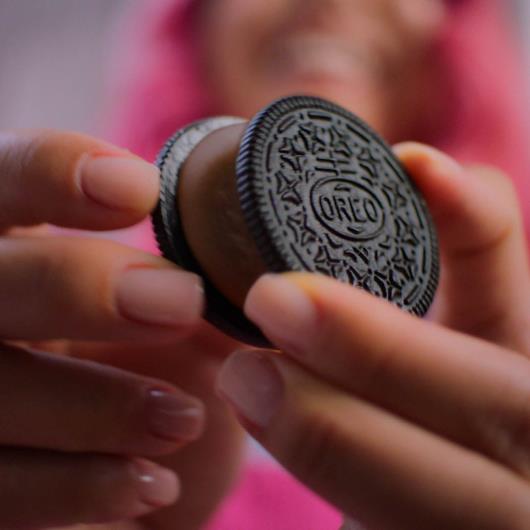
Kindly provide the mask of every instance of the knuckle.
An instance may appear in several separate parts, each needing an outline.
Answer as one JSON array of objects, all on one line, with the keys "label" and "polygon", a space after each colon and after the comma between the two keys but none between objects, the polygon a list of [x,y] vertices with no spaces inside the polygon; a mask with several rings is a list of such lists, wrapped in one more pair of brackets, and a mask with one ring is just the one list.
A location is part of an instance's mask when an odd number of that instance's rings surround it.
[{"label": "knuckle", "polygon": [[81,376],[72,377],[55,399],[57,406],[65,395],[71,397],[63,419],[65,424],[62,449],[83,452],[113,454],[139,454],[156,452],[160,445],[166,448],[165,440],[158,444],[158,439],[153,437],[149,428],[150,409],[147,399],[147,384],[139,381],[140,377],[126,372],[118,372],[113,368],[102,366],[86,360],[76,360],[71,365],[77,373],[84,372]]},{"label": "knuckle", "polygon": [[12,132],[2,132],[0,135],[0,171],[3,178],[11,176],[18,176],[25,165],[32,157],[36,145],[32,138]]},{"label": "knuckle", "polygon": [[[57,289],[55,288],[57,281],[61,276],[58,272],[58,257],[52,252],[46,252],[41,248],[32,246],[30,242],[24,242],[26,249],[15,248],[13,255],[8,254],[4,256],[6,262],[6,266],[13,268],[18,268],[19,273],[24,281],[20,283],[20,287],[24,290],[25,294],[35,298],[39,298],[43,296],[53,298]],[[20,259],[19,252],[26,250],[24,259]]]},{"label": "knuckle", "polygon": [[50,243],[52,244],[39,246],[34,252],[32,281],[37,289],[35,292],[45,293],[49,300],[57,303],[61,301],[68,303],[70,299],[68,291],[64,289],[71,281],[72,273],[75,269],[76,260],[75,252],[69,245],[59,244],[59,242]]},{"label": "knuckle", "polygon": [[79,521],[94,521],[95,515],[99,521],[109,521],[116,520],[127,514],[130,504],[135,501],[136,494],[132,480],[131,465],[129,461],[118,457],[96,455],[87,457],[86,467],[81,479],[77,478],[75,488],[66,488],[72,512],[79,515]]},{"label": "knuckle", "polygon": [[[95,263],[94,256],[107,256],[102,248],[91,241],[75,242],[69,239],[58,238],[40,242],[35,246],[28,242],[30,258],[27,263],[31,273],[27,275],[31,285],[26,284],[26,291],[31,292],[41,300],[44,295],[48,306],[63,311],[67,314],[72,314],[72,310],[79,309],[81,303],[87,314],[98,313],[107,309],[106,299],[109,295],[111,280],[108,268],[100,262]],[[92,264],[91,268],[86,264]]]},{"label": "knuckle", "polygon": [[511,180],[498,169],[490,167],[473,165],[466,168],[469,176],[473,178],[468,179],[469,188],[462,188],[452,209],[457,215],[447,215],[455,234],[461,234],[461,212],[464,216],[465,224],[474,236],[467,238],[465,244],[460,244],[445,251],[453,259],[465,259],[491,255],[512,241],[517,232],[517,228],[521,223],[521,215],[516,191]]},{"label": "knuckle", "polygon": [[[516,398],[516,405],[509,410],[497,410],[480,418],[475,420],[478,424],[479,434],[485,442],[487,451],[497,460],[507,465],[525,478],[530,478],[530,392],[524,392],[524,396]],[[507,397],[503,396],[500,402],[507,402]]]},{"label": "knuckle", "polygon": [[[5,166],[15,179],[21,181],[18,185],[20,192],[26,194],[26,186],[31,186],[31,190],[50,195],[50,184],[54,184],[55,188],[71,194],[76,194],[76,185],[74,177],[80,156],[86,152],[101,147],[100,142],[81,134],[50,129],[39,129],[23,131],[19,133],[10,133],[0,136],[0,173]],[[6,165],[1,165],[2,159],[7,161]]]},{"label": "knuckle", "polygon": [[342,435],[340,426],[331,419],[312,413],[302,418],[292,431],[285,448],[285,458],[291,465],[296,473],[304,477],[311,477],[311,479],[320,483],[329,481],[337,473],[337,457],[336,446]]},{"label": "knuckle", "polygon": [[42,131],[38,132],[34,132],[23,135],[16,146],[16,156],[18,167],[16,173],[24,185],[19,187],[32,186],[32,189],[36,187],[40,181],[43,174],[47,174],[51,163],[50,153],[53,152],[52,146],[54,141],[54,133],[50,131]]},{"label": "knuckle", "polygon": [[375,388],[379,388],[387,383],[396,379],[396,373],[398,370],[398,364],[397,359],[400,357],[394,349],[389,345],[385,345],[370,354],[365,356],[364,377],[359,379],[361,381],[359,392],[363,395],[369,395],[371,390]]},{"label": "knuckle", "polygon": [[124,460],[115,463],[115,476],[110,478],[103,477],[103,480],[98,479],[98,490],[97,497],[103,517],[108,520],[115,520],[130,512],[131,508],[139,501],[137,491],[134,482],[134,473],[131,462]]},{"label": "knuckle", "polygon": [[502,458],[507,462],[525,477],[530,479],[530,411],[527,406],[524,414],[517,417],[512,421],[510,426],[503,432],[499,432],[499,446]]},{"label": "knuckle", "polygon": [[101,397],[98,398],[101,426],[97,430],[97,435],[93,436],[93,447],[99,446],[104,451],[116,451],[133,450],[141,453],[151,448],[151,439],[147,430],[144,426],[146,422],[145,416],[147,385],[141,385],[134,381],[121,381],[120,384],[113,383],[102,385]]},{"label": "knuckle", "polygon": [[[111,265],[116,257],[115,244],[109,241],[90,239],[82,240],[73,238],[57,239],[54,243],[54,248],[50,247],[49,258],[53,266],[60,274],[59,279],[73,286],[87,285],[90,291],[95,288],[102,289],[105,282],[110,281],[109,277],[113,269]],[[93,285],[99,279],[102,285]]]},{"label": "knuckle", "polygon": [[33,147],[32,142],[24,139],[13,133],[2,133],[0,136],[0,177],[2,181],[2,192],[0,196],[0,222],[3,224],[10,224],[9,221],[18,206],[20,208],[20,202],[26,192],[26,187],[25,176],[28,172],[33,154]]}]

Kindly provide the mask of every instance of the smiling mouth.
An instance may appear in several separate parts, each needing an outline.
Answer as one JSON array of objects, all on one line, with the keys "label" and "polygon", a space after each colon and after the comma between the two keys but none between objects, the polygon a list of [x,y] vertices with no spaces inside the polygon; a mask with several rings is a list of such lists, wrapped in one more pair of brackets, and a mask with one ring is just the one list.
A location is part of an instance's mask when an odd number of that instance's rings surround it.
[{"label": "smiling mouth", "polygon": [[382,70],[382,60],[377,54],[349,43],[345,43],[343,39],[328,34],[316,33],[301,33],[289,37],[280,44],[274,47],[269,59],[269,69],[277,75],[318,80],[332,80],[349,82],[362,76],[379,76]]}]

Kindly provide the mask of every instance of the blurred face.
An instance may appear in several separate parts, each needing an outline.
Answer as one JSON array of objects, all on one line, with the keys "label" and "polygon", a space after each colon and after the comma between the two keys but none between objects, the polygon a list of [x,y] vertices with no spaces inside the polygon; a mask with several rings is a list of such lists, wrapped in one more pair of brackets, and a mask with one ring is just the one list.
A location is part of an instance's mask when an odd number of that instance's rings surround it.
[{"label": "blurred face", "polygon": [[249,117],[266,104],[281,96],[296,94],[317,95],[336,102],[358,114],[389,139],[402,136],[412,129],[419,114],[423,120],[436,104],[429,94],[434,93],[436,81],[429,54],[444,16],[443,0],[204,0],[204,7],[200,15],[200,33],[206,75],[219,112]]}]

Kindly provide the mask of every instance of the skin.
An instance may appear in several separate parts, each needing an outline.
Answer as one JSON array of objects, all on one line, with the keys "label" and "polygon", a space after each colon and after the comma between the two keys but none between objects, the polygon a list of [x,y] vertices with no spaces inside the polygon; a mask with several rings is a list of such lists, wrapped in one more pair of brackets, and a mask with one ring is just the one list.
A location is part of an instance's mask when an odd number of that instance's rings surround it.
[{"label": "skin", "polygon": [[[158,180],[147,167],[132,187],[111,179],[94,180],[90,189],[79,190],[79,165],[89,157],[135,158],[130,154],[93,138],[50,131],[22,131],[0,135],[0,172],[4,184],[0,192],[0,320],[3,390],[0,413],[11,420],[0,432],[0,492],[11,496],[0,508],[0,527],[17,529],[75,525],[74,529],[125,530],[199,528],[230,489],[237,474],[244,445],[242,427],[213,387],[224,360],[239,346],[200,320],[200,300],[190,307],[189,290],[197,279],[180,276],[174,266],[153,256],[98,238],[67,237],[47,233],[46,223],[70,228],[106,231],[130,226],[145,218],[158,198]],[[257,283],[246,301],[247,314],[284,350],[284,355],[261,353],[272,365],[281,382],[277,408],[265,410],[268,421],[258,425],[234,399],[232,373],[242,356],[230,357],[217,384],[220,395],[236,408],[242,422],[288,469],[347,514],[377,528],[423,528],[406,517],[435,513],[435,528],[524,528],[528,478],[525,474],[526,363],[529,352],[528,271],[520,222],[509,181],[493,170],[460,169],[432,149],[401,145],[398,153],[425,194],[439,226],[445,269],[432,323],[418,320],[351,288],[319,277],[289,276],[284,281],[297,286],[320,308],[312,347],[297,342],[286,322],[272,334],[270,300],[275,288],[269,277]],[[336,101],[358,113],[390,139],[410,135],[425,122],[441,123],[442,110],[435,97],[440,84],[428,55],[444,14],[437,0],[209,0],[199,18],[200,40],[219,112],[248,116],[277,96],[295,92],[313,93]],[[123,278],[130,269],[153,269],[171,274],[179,318],[163,324],[137,319],[115,301]],[[366,53],[348,77],[294,64],[271,69],[271,58],[288,54],[288,34],[303,36],[314,31]],[[198,408],[194,429],[182,425],[180,436],[162,440],[145,432],[145,394],[154,387]],[[163,498],[155,505],[143,502],[129,465],[138,458],[158,463],[177,472],[183,491],[167,475]],[[310,463],[320,460],[344,471],[339,481]],[[446,465],[436,488],[427,470],[438,470],[439,461]],[[164,295],[144,297],[156,314]],[[287,299],[277,296],[277,315],[289,310]],[[399,448],[417,447],[422,465],[412,466],[415,454]],[[472,373],[473,385],[462,384],[462,373]],[[474,520],[466,519],[469,505],[477,506]],[[379,467],[381,473],[370,473],[362,462]],[[297,440],[312,440],[305,453]],[[380,444],[385,439],[396,439],[400,444]]]},{"label": "skin", "polygon": [[266,0],[205,0],[201,14],[199,45],[202,50],[206,79],[215,98],[214,104],[220,112],[249,118],[274,99],[291,94],[307,94],[325,97],[355,112],[392,142],[399,138],[408,138],[423,128],[425,123],[443,123],[443,106],[436,96],[443,90],[444,82],[439,65],[433,59],[432,47],[446,14],[442,0]]},{"label": "skin", "polygon": [[233,405],[247,430],[299,479],[369,529],[432,529],[463,528],[507,530],[527,528],[530,514],[530,475],[528,441],[528,394],[530,386],[530,276],[521,218],[511,183],[504,175],[490,169],[460,168],[454,161],[426,146],[404,144],[395,149],[429,202],[440,236],[444,275],[431,321],[420,320],[360,290],[321,276],[297,273],[264,276],[251,288],[244,311],[283,352],[237,352],[226,362],[219,380],[219,391]]},{"label": "skin", "polygon": [[[2,400],[0,406],[4,420],[0,432],[0,490],[5,501],[0,505],[0,525],[4,528],[48,528],[83,523],[79,528],[90,528],[91,523],[115,522],[107,528],[144,528],[136,518],[183,499],[176,514],[169,508],[165,516],[193,529],[207,516],[234,479],[242,443],[242,432],[214,391],[214,379],[221,361],[235,348],[235,343],[201,321],[201,292],[188,289],[199,281],[192,274],[184,273],[163,259],[103,239],[70,237],[48,231],[47,222],[62,227],[97,230],[124,228],[140,221],[154,208],[159,191],[157,170],[143,161],[132,188],[128,177],[121,179],[121,170],[93,182],[89,188],[80,184],[88,160],[139,161],[131,153],[87,136],[53,131],[14,131],[0,135],[0,172],[5,183],[0,198],[2,300],[0,334]],[[168,281],[181,316],[176,321],[161,324],[129,315],[118,303],[121,282],[131,269],[175,274]],[[178,436],[154,436],[149,427],[152,414],[147,407],[147,393],[154,388],[197,410],[193,418],[183,418]],[[138,461],[159,473],[164,471],[153,462],[180,470],[178,479],[168,470],[157,502],[146,502],[133,467]],[[160,295],[144,293],[142,302],[157,311]],[[94,198],[104,196],[112,182],[113,198],[105,204]],[[203,467],[216,470],[199,481],[196,477]],[[192,486],[181,494],[178,480]],[[206,427],[204,409],[208,408],[209,420]],[[198,489],[209,489],[207,495],[201,496]]]},{"label": "skin", "polygon": [[[247,292],[258,277],[267,272],[256,245],[247,227],[243,217],[236,188],[235,161],[246,125],[242,124],[223,128],[210,134],[192,151],[181,169],[178,192],[180,213],[184,234],[194,256],[211,282],[233,304],[242,309]],[[196,204],[201,204],[201,208],[197,208]]]}]

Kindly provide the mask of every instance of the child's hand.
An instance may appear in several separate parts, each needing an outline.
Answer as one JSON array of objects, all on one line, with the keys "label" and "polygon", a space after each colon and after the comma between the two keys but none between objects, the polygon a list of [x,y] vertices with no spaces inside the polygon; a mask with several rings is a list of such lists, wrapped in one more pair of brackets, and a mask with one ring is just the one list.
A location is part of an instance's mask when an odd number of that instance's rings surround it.
[{"label": "child's hand", "polygon": [[39,528],[83,522],[89,523],[138,517],[175,501],[178,494],[178,481],[172,472],[144,459],[170,453],[199,436],[203,427],[203,405],[198,400],[159,379],[136,375],[96,363],[23,350],[20,345],[53,339],[65,339],[64,350],[71,351],[71,339],[89,341],[175,341],[190,333],[201,322],[202,295],[198,277],[178,270],[165,260],[104,240],[46,234],[41,223],[92,230],[114,229],[129,226],[143,219],[155,205],[158,195],[158,176],[156,168],[118,148],[81,135],[44,131],[0,134],[0,336],[4,341],[0,346],[0,528]]},{"label": "child's hand", "polygon": [[416,318],[365,292],[321,276],[295,273],[261,278],[247,298],[246,313],[286,354],[256,351],[237,353],[227,361],[218,383],[220,392],[235,408],[244,426],[292,473],[347,514],[368,528],[413,530],[458,529],[524,530],[530,519],[530,281],[525,241],[513,192],[506,178],[491,170],[466,170],[434,150],[415,145],[403,145],[397,151],[428,200],[439,231],[443,257],[442,283],[433,316],[438,323]]}]

